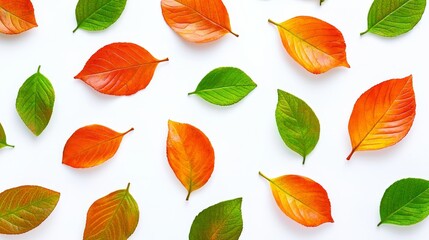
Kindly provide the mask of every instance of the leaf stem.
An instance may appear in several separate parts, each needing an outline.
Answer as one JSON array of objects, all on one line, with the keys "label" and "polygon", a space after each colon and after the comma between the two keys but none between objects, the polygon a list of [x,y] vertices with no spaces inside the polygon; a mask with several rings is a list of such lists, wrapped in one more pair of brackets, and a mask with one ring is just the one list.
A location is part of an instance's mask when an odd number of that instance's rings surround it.
[{"label": "leaf stem", "polygon": [[267,181],[272,182],[271,179],[266,176],[260,171],[259,170],[259,175],[266,179]]},{"label": "leaf stem", "polygon": [[381,220],[377,225],[378,228],[383,222]]},{"label": "leaf stem", "polygon": [[270,19],[268,19],[268,22],[277,26],[279,26],[279,24],[275,22]]},{"label": "leaf stem", "polygon": [[233,32],[231,31],[233,30],[230,30],[228,31],[236,37],[239,37],[239,35]]},{"label": "leaf stem", "polygon": [[188,201],[190,197],[191,191],[192,190],[188,190],[188,193],[186,197],[186,201]]},{"label": "leaf stem", "polygon": [[368,29],[365,31],[360,33],[360,37],[361,36],[365,34],[370,30]]},{"label": "leaf stem", "polygon": [[303,156],[302,166],[303,165],[304,165],[306,160],[306,156]]},{"label": "leaf stem", "polygon": [[16,146],[5,143],[5,146],[13,148]]},{"label": "leaf stem", "polygon": [[354,148],[354,150],[353,148],[351,152],[346,159],[349,160],[350,160],[352,156],[356,150],[356,148]]},{"label": "leaf stem", "polygon": [[129,193],[130,183],[128,183],[126,188],[126,192]]},{"label": "leaf stem", "polygon": [[74,33],[79,29],[79,25],[73,30],[73,34]]},{"label": "leaf stem", "polygon": [[164,58],[166,59],[159,60],[159,62],[164,62],[169,61],[169,58]]},{"label": "leaf stem", "polygon": [[196,93],[196,91],[192,91],[194,92],[190,92],[189,91],[188,96]]},{"label": "leaf stem", "polygon": [[40,73],[41,64],[40,66],[39,64],[37,71],[37,73]]},{"label": "leaf stem", "polygon": [[130,132],[134,130],[134,128],[132,128],[127,131],[122,134],[125,135]]}]

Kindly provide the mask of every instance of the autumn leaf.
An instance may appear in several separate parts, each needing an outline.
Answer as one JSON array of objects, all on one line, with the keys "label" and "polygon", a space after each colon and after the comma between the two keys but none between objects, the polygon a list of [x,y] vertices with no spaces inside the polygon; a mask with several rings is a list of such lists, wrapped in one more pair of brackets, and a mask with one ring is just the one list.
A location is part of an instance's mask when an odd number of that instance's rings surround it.
[{"label": "autumn leaf", "polygon": [[55,99],[55,93],[52,85],[48,79],[44,75],[40,73],[40,65],[37,72],[28,78],[24,83],[19,90],[16,102],[16,109],[23,122],[32,131],[34,135],[39,136],[47,126],[50,120],[53,110]]},{"label": "autumn leaf", "polygon": [[425,219],[429,214],[429,181],[423,179],[413,178],[406,178],[395,182],[385,191],[380,204],[380,216],[381,220],[378,226],[382,224],[409,225],[415,224]]},{"label": "autumn leaf", "polygon": [[134,130],[133,128],[123,133],[116,132],[104,126],[98,125],[88,125],[75,131],[65,144],[63,155],[62,163],[75,168],[90,168],[101,164],[113,157],[117,151],[124,135]]},{"label": "autumn leaf", "polygon": [[120,16],[125,8],[127,0],[79,0],[78,4],[77,4],[75,13],[76,17],[77,25],[73,32],[80,28],[85,30],[92,31],[96,31],[103,30],[107,28],[117,21]]},{"label": "autumn leaf", "polygon": [[305,163],[306,157],[315,147],[319,139],[320,131],[320,126],[318,118],[310,107],[302,100],[291,94],[279,89],[278,92],[278,101],[275,114],[278,130],[285,144],[291,149],[303,157],[303,164]]},{"label": "autumn leaf", "polygon": [[210,103],[222,106],[226,106],[234,104],[238,102],[248,95],[257,86],[248,75],[241,70],[237,68],[231,67],[221,67],[213,70],[204,77],[198,85],[195,91],[188,94],[189,95],[196,94]]},{"label": "autumn leaf", "polygon": [[277,23],[271,20],[268,21],[277,26],[284,48],[293,59],[310,72],[314,74],[318,74],[323,73],[335,67],[343,66],[348,68],[350,67],[346,58],[346,45],[342,33],[336,28],[330,24],[314,17],[306,16],[298,16],[281,23]]},{"label": "autumn leaf", "polygon": [[167,142],[167,156],[169,164],[176,176],[188,192],[186,200],[188,200],[192,192],[202,187],[209,179],[214,169],[214,150],[209,140],[203,132],[190,124],[180,123],[169,120],[168,127],[169,128]]},{"label": "autumn leaf", "polygon": [[51,213],[55,209],[60,197],[60,193],[38,186],[19,186],[21,187],[12,188],[0,193],[0,234],[21,234],[29,231],[39,226]]},{"label": "autumn leaf", "polygon": [[139,217],[139,209],[137,203],[129,191],[130,184],[128,184],[127,188],[113,192],[99,199],[92,204],[88,210],[83,239],[85,240],[108,239],[128,239],[133,233],[138,225]]},{"label": "autumn leaf", "polygon": [[414,28],[420,20],[424,12],[426,4],[426,0],[374,0],[368,14],[368,29],[360,34],[362,35],[369,32],[385,37],[395,37],[408,32]]},{"label": "autumn leaf", "polygon": [[6,136],[5,132],[1,123],[0,124],[0,149],[6,147],[13,147],[11,148],[15,147],[13,145],[9,145],[7,142]]},{"label": "autumn leaf", "polygon": [[0,32],[7,34],[18,34],[28,30],[32,28],[37,27],[37,25],[34,13],[34,9],[32,4],[30,0],[0,0]]},{"label": "autumn leaf", "polygon": [[241,208],[242,198],[239,198],[221,202],[205,209],[196,216],[192,224],[189,236],[189,240],[238,240],[241,234],[243,227],[243,222]]},{"label": "autumn leaf", "polygon": [[230,33],[238,37],[238,35],[232,32],[228,13],[226,8],[221,0],[212,0],[208,1],[202,0],[161,0],[162,13],[165,21],[173,30],[183,38],[188,41],[196,43],[204,43],[214,41],[224,36],[225,34]]},{"label": "autumn leaf", "polygon": [[272,193],[279,207],[288,217],[301,224],[308,227],[315,227],[327,222],[334,222],[334,221],[331,215],[331,205],[326,190],[318,183],[308,178],[296,175],[286,175],[271,179],[260,172],[258,173],[269,182],[271,187]]},{"label": "autumn leaf", "polygon": [[146,50],[138,45],[131,43],[113,43],[105,46],[92,55],[81,72],[74,79],[80,79],[96,90],[101,93],[112,95],[131,95],[147,87],[151,80],[155,70],[159,62],[169,61],[168,59],[160,60],[156,59]]},{"label": "autumn leaf", "polygon": [[409,131],[413,123],[416,112],[416,107],[415,96],[412,83],[412,75],[401,79],[392,79],[378,84],[374,86],[361,95],[355,104],[350,118],[348,128],[352,146],[352,150],[350,154],[346,159],[349,160],[355,151],[376,150],[391,146],[397,143],[405,137]]}]

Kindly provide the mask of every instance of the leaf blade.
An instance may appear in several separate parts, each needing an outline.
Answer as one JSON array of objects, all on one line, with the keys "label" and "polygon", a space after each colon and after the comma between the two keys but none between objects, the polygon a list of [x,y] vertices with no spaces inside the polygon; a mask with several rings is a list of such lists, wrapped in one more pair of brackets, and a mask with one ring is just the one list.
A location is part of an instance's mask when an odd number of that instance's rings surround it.
[{"label": "leaf blade", "polygon": [[147,50],[136,44],[130,43],[113,43],[103,47],[91,56],[80,73],[73,78],[81,80],[98,92],[105,94],[119,96],[134,94],[146,88],[150,82],[153,76],[158,63],[168,61],[168,59],[159,60],[153,57]]},{"label": "leaf blade", "polygon": [[116,22],[118,20],[125,8],[127,0],[100,0],[96,1],[86,0],[79,0],[75,11],[77,26],[73,31],[74,32],[80,28],[89,31],[98,31],[106,29]]},{"label": "leaf blade", "polygon": [[228,12],[221,0],[204,1],[202,0],[162,0],[161,3],[162,13],[165,21],[169,27],[185,40],[196,43],[205,43],[217,40],[225,35],[225,34],[230,33],[238,37],[238,35],[232,32]]},{"label": "leaf blade", "polygon": [[277,23],[269,19],[268,21],[276,26],[277,26],[284,48],[293,59],[308,71],[314,74],[318,74],[323,73],[335,67],[343,66],[344,67],[349,68],[350,66],[347,61],[346,54],[346,45],[342,34],[337,28],[330,24],[314,17],[306,16],[298,16],[281,23]]},{"label": "leaf blade", "polygon": [[40,73],[40,65],[37,72],[28,78],[20,88],[18,94],[16,101],[16,109],[20,117],[26,126],[32,131],[34,135],[39,136],[47,126],[51,118],[55,101],[55,92],[51,83],[44,75]]},{"label": "leaf blade", "polygon": [[30,0],[16,0],[12,1],[6,0],[0,0],[0,32],[6,34],[18,34],[31,29],[32,28],[37,27],[37,25],[34,13],[34,9],[32,4]]},{"label": "leaf blade", "polygon": [[350,154],[346,159],[349,160],[355,151],[377,150],[391,146],[402,140],[408,133],[413,123],[416,112],[416,106],[415,95],[412,82],[413,80],[412,75],[401,79],[393,79],[382,82],[372,87],[360,96],[356,102],[350,117],[348,128],[352,146],[352,150]]},{"label": "leaf blade", "polygon": [[60,193],[38,186],[20,186],[3,191],[0,195],[0,215],[0,234],[21,234],[29,231],[40,225],[52,212],[55,208],[60,198]]},{"label": "leaf blade", "polygon": [[190,240],[210,239],[213,240],[238,240],[241,234],[243,227],[242,213],[241,210],[242,198],[235,199],[224,201],[211,206],[200,212],[195,218],[192,224],[189,235]]},{"label": "leaf blade", "polygon": [[188,200],[192,192],[204,186],[209,179],[214,169],[214,151],[209,139],[207,137],[201,130],[189,124],[175,122],[169,119],[168,124],[169,129],[167,139],[167,156],[169,164],[176,176],[188,192],[186,200]]},{"label": "leaf blade", "polygon": [[114,156],[119,148],[122,141],[123,136],[134,130],[133,128],[123,133],[119,133],[111,129],[101,125],[94,124],[83,127],[75,131],[67,141],[64,147],[62,163],[74,168],[88,168],[97,166],[105,162]]},{"label": "leaf blade", "polygon": [[257,86],[249,76],[241,70],[237,68],[231,67],[221,67],[213,70],[206,75],[200,82],[194,92],[189,93],[188,95],[195,94],[199,96],[210,103],[222,106],[227,106],[232,105],[240,101],[249,94],[252,90],[256,88]]}]

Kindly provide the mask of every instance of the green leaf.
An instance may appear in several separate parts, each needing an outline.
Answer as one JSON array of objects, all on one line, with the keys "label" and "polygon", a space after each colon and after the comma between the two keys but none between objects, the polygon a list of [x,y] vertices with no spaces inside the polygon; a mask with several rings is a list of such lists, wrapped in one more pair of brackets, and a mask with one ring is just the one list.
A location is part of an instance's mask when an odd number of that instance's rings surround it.
[{"label": "green leaf", "polygon": [[380,216],[381,220],[378,226],[382,224],[411,225],[419,222],[426,218],[429,214],[429,181],[423,179],[413,178],[407,178],[395,182],[385,191],[380,204]]},{"label": "green leaf", "polygon": [[385,37],[394,37],[405,33],[411,30],[420,20],[424,12],[426,4],[426,0],[374,0],[368,14],[368,29],[360,35],[370,32]]},{"label": "green leaf", "polygon": [[92,31],[97,31],[106,29],[118,20],[126,6],[126,0],[79,0],[78,4],[77,4],[75,13],[76,15],[77,26],[73,32],[80,28],[85,30]]},{"label": "green leaf", "polygon": [[209,102],[218,105],[222,106],[226,106],[234,104],[240,101],[252,91],[257,86],[248,75],[241,70],[237,68],[231,67],[221,67],[213,70],[204,77],[199,84],[194,92],[189,93],[188,95],[195,94],[199,96]]},{"label": "green leaf", "polygon": [[21,234],[29,231],[40,225],[51,213],[55,209],[60,197],[60,193],[38,186],[22,186],[6,190],[0,194],[0,234]]},{"label": "green leaf", "polygon": [[0,149],[6,147],[14,147],[13,145],[9,145],[6,140],[6,135],[2,125],[1,124],[0,122]]},{"label": "green leaf", "polygon": [[305,162],[306,157],[314,148],[318,141],[320,133],[320,126],[318,118],[313,111],[304,101],[289,93],[283,91],[279,89],[278,92],[278,102],[275,114],[278,130],[285,144],[291,149],[299,154],[303,157],[303,165]]},{"label": "green leaf", "polygon": [[224,201],[209,207],[204,210],[197,215],[192,224],[189,236],[189,240],[236,240],[240,237],[243,227],[243,223],[241,210],[242,198],[238,198],[232,200]]},{"label": "green leaf", "polygon": [[21,118],[26,125],[36,136],[40,135],[49,123],[53,110],[55,99],[55,93],[53,87],[48,79],[40,73],[40,65],[37,72],[28,78],[24,83],[19,90],[16,102],[16,109]]}]

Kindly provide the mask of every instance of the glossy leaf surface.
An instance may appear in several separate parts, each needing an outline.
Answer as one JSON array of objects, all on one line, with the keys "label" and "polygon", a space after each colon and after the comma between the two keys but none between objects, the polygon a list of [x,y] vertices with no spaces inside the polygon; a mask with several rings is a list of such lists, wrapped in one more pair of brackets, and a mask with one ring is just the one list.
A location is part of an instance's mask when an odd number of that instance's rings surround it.
[{"label": "glossy leaf surface", "polygon": [[217,105],[224,106],[235,104],[241,100],[251,92],[257,86],[248,75],[241,70],[237,68],[231,67],[221,67],[213,70],[204,77],[199,84],[194,92],[188,94],[195,94],[199,96],[209,102]]},{"label": "glossy leaf surface", "polygon": [[89,125],[79,129],[74,132],[65,145],[64,149],[62,163],[75,168],[87,168],[96,166],[101,164],[113,157],[117,151],[121,143],[123,136],[133,130],[133,128],[123,133],[119,133],[111,129],[101,125]]},{"label": "glossy leaf surface", "polygon": [[6,135],[2,125],[0,122],[0,149],[6,147],[15,147],[7,143]]},{"label": "glossy leaf surface", "polygon": [[391,146],[403,139],[409,131],[413,123],[416,112],[416,104],[412,81],[412,75],[401,79],[394,79],[383,82],[374,86],[361,95],[355,104],[350,118],[348,128],[353,150],[347,158],[349,160],[355,151],[376,150]]},{"label": "glossy leaf surface", "polygon": [[188,200],[192,192],[202,187],[209,179],[214,169],[214,150],[207,136],[200,130],[190,124],[180,123],[169,120],[168,125],[167,150],[167,156],[169,164],[176,176],[188,192],[186,200]]},{"label": "glossy leaf surface", "polygon": [[75,13],[76,17],[77,25],[76,29],[73,32],[80,28],[85,30],[92,31],[96,31],[103,30],[107,28],[117,21],[125,8],[127,0],[79,0],[78,4],[77,4]]},{"label": "glossy leaf surface", "polygon": [[275,113],[278,130],[285,144],[291,149],[299,154],[303,157],[303,165],[305,162],[306,156],[314,149],[319,139],[320,131],[320,126],[318,118],[310,107],[302,100],[291,94],[281,90],[278,90],[278,101],[276,111]]},{"label": "glossy leaf surface", "polygon": [[189,236],[189,240],[201,240],[205,239],[209,240],[238,240],[241,234],[243,227],[243,222],[241,208],[242,198],[238,198],[218,203],[209,207],[204,210],[197,215],[192,224]]},{"label": "glossy leaf surface", "polygon": [[112,43],[102,48],[90,57],[83,69],[74,79],[80,79],[97,91],[101,93],[112,95],[131,95],[147,87],[151,80],[155,70],[159,62],[168,61],[168,59],[160,60],[156,59],[146,50],[138,45],[131,43]]},{"label": "glossy leaf surface", "polygon": [[225,34],[230,33],[238,37],[238,35],[232,32],[228,13],[226,8],[221,0],[212,0],[208,1],[202,0],[161,0],[162,13],[165,21],[173,30],[183,38],[188,41],[196,43],[204,43],[214,41],[224,36]]},{"label": "glossy leaf surface", "polygon": [[343,66],[348,68],[350,67],[346,58],[346,45],[342,33],[336,28],[330,24],[314,17],[306,16],[298,16],[281,23],[276,23],[270,19],[269,22],[277,26],[284,48],[293,59],[310,72],[314,74],[318,74],[323,73],[335,67]]},{"label": "glossy leaf surface", "polygon": [[326,190],[318,183],[308,178],[296,175],[286,175],[271,179],[260,173],[259,174],[263,177],[268,181],[269,181],[273,195],[279,208],[289,217],[295,221],[307,227],[315,227],[327,222],[334,222],[334,221],[331,215],[331,205]]},{"label": "glossy leaf surface", "polygon": [[55,209],[60,197],[60,193],[38,186],[19,186],[21,187],[12,188],[0,193],[0,234],[21,234],[29,231],[40,225],[51,213]]},{"label": "glossy leaf surface", "polygon": [[37,27],[33,6],[30,0],[0,0],[0,32],[7,34],[18,34],[28,30],[32,28]]}]

